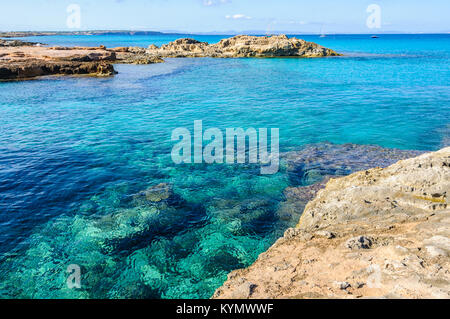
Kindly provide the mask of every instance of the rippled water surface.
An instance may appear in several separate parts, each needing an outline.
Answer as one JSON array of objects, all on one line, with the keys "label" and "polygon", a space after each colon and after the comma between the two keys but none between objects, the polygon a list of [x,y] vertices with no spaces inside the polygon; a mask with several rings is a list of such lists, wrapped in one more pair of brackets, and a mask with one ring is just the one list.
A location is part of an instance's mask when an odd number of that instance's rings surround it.
[{"label": "rippled water surface", "polygon": [[[231,270],[248,266],[281,235],[286,228],[295,224],[295,219],[280,219],[278,212],[285,188],[303,183],[286,173],[285,162],[277,175],[261,176],[258,167],[247,165],[174,165],[170,159],[172,129],[179,127],[193,128],[193,120],[203,120],[203,128],[254,127],[280,128],[280,151],[299,150],[307,144],[330,142],[334,143],[373,144],[390,148],[422,150],[435,150],[450,144],[450,35],[390,35],[375,39],[365,36],[304,37],[346,54],[345,57],[317,59],[168,59],[166,63],[153,65],[117,65],[118,75],[111,78],[52,77],[23,82],[2,82],[0,88],[0,297],[115,298],[209,298]],[[39,42],[64,45],[146,45],[166,43],[180,36],[100,36],[78,37],[32,37]],[[177,201],[171,203],[154,203],[138,200],[136,194],[159,183],[171,184]],[[68,264],[80,264],[82,271],[82,289],[69,290],[65,284]],[[202,41],[217,42],[221,37],[197,36]]]}]

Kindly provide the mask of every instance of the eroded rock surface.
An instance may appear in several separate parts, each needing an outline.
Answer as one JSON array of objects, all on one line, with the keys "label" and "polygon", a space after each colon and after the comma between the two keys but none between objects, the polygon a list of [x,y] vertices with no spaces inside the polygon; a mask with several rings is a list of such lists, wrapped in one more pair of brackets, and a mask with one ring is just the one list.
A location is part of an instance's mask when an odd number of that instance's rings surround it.
[{"label": "eroded rock surface", "polygon": [[38,46],[6,46],[0,48],[0,79],[5,80],[24,79],[48,75],[86,75],[109,76],[115,73],[114,69],[111,63],[116,59],[114,52],[109,52],[102,48],[50,48]]},{"label": "eroded rock surface", "polygon": [[117,47],[110,50],[116,53],[117,57],[116,63],[133,64],[146,64],[161,63],[165,61],[158,56],[155,56],[149,53],[145,48],[135,47]]},{"label": "eroded rock surface", "polygon": [[423,153],[420,151],[385,148],[374,145],[342,144],[341,145],[329,143],[318,143],[309,145],[298,151],[289,152],[282,155],[287,164],[287,169],[289,178],[292,185],[299,185],[286,188],[284,194],[286,200],[281,203],[277,213],[280,220],[286,224],[286,228],[297,223],[307,203],[313,199],[319,190],[323,189],[331,178],[345,176],[358,171],[374,167],[386,167],[400,160],[415,157]]},{"label": "eroded rock surface", "polygon": [[0,39],[0,47],[14,47],[27,46],[40,45],[39,43],[29,42],[18,40]]},{"label": "eroded rock surface", "polygon": [[270,36],[255,36],[239,35],[234,37],[222,40],[218,43],[214,44],[209,44],[205,42],[201,42],[190,38],[180,39],[165,45],[163,45],[159,48],[153,45],[148,48],[149,52],[162,57],[219,57],[223,58],[238,57],[280,57],[284,56],[307,57],[316,57],[337,56],[341,55],[334,51],[314,43],[299,39],[293,38],[288,38],[286,35]]},{"label": "eroded rock surface", "polygon": [[109,76],[116,73],[112,64],[116,63],[133,64],[148,64],[164,62],[163,57],[220,57],[224,58],[241,57],[270,57],[283,56],[314,57],[337,56],[337,53],[314,43],[281,35],[272,37],[238,36],[223,40],[216,44],[210,44],[190,39],[180,39],[160,47],[152,45],[148,48],[132,47],[121,47],[109,49],[103,46],[95,47],[46,47],[36,43],[32,43],[15,40],[0,40],[0,80],[24,79],[47,75],[80,75]]},{"label": "eroded rock surface", "polygon": [[[324,189],[319,191],[315,199],[308,203],[297,227],[289,229],[268,251],[260,255],[256,262],[248,268],[235,271],[229,274],[228,279],[214,294],[214,298],[361,298],[365,297],[408,298],[450,298],[450,211],[449,207],[450,175],[450,147],[437,152],[425,154],[415,158],[400,161],[386,168],[376,168],[355,173],[349,176],[330,180]],[[246,282],[254,285],[251,295],[246,292],[237,296]]]},{"label": "eroded rock surface", "polygon": [[103,46],[97,47],[44,47],[39,45],[17,41],[3,41],[4,46],[0,42],[0,80],[4,80],[27,79],[39,76],[52,75],[81,75],[104,76],[110,76],[116,73],[113,66],[114,63],[138,64],[146,64],[163,62],[162,59],[147,54],[145,49],[140,49],[126,48],[126,50],[120,50],[108,49]]}]

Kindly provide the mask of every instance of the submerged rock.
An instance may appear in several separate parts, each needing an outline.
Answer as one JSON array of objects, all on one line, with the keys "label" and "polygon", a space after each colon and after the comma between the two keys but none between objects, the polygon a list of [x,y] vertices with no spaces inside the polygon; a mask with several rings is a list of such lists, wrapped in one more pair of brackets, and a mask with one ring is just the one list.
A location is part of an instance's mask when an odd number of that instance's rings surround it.
[{"label": "submerged rock", "polygon": [[287,163],[287,168],[290,180],[293,185],[307,185],[321,181],[327,176],[345,176],[354,172],[375,167],[386,167],[400,160],[417,156],[423,153],[422,151],[393,149],[380,147],[375,145],[343,144],[320,143],[306,146],[302,150],[285,153],[283,157]]},{"label": "submerged rock", "polygon": [[295,186],[286,188],[284,192],[285,201],[281,202],[277,214],[281,222],[288,227],[297,223],[307,203],[315,197],[320,190],[324,188],[330,179],[351,174],[351,173],[373,167],[386,167],[400,160],[410,158],[421,154],[424,152],[406,150],[392,149],[369,145],[320,143],[306,146],[300,151],[289,152],[282,155],[287,164],[287,170],[290,181],[292,185],[308,185],[306,186]]},{"label": "submerged rock", "polygon": [[307,203],[315,197],[318,191],[324,188],[331,177],[325,176],[322,181],[309,186],[295,187],[289,187],[284,190],[285,201],[281,202],[278,209],[277,214],[278,217],[281,223],[282,222],[288,227],[296,223],[299,219]]},{"label": "submerged rock", "polygon": [[[192,249],[199,241],[198,237],[189,238],[185,232],[187,224],[193,235],[198,227],[203,226],[205,211],[203,207],[185,201],[181,199],[171,204],[170,199],[176,197],[169,184],[161,184],[148,190],[149,200],[160,200],[156,202],[147,202],[141,206],[129,202],[127,207],[118,206],[112,213],[103,216],[95,215],[60,216],[39,227],[27,240],[25,249],[2,260],[0,264],[0,298],[162,298],[160,288],[175,283],[174,277],[179,276],[175,269],[174,255],[182,250]],[[67,275],[67,265],[75,264],[81,267],[82,289],[69,289],[66,283]]]},{"label": "submerged rock", "polygon": [[169,198],[174,196],[173,189],[172,185],[165,183],[161,183],[157,185],[149,187],[149,188],[133,196],[135,200],[139,201],[143,199],[143,200],[151,202],[160,202],[164,200],[168,200]]}]

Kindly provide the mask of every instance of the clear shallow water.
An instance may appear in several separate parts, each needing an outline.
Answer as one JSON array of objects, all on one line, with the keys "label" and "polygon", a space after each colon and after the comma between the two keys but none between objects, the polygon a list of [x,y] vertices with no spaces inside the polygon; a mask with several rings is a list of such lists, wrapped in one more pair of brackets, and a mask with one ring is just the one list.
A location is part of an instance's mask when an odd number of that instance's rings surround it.
[{"label": "clear shallow water", "polygon": [[[229,271],[249,265],[280,236],[290,224],[279,220],[276,213],[285,188],[293,183],[282,167],[278,175],[260,176],[258,167],[229,165],[174,165],[170,158],[172,129],[182,126],[192,129],[194,120],[202,119],[204,127],[257,127],[279,127],[281,152],[299,149],[307,144],[329,141],[335,143],[374,144],[390,148],[434,150],[450,144],[450,35],[389,35],[376,39],[360,36],[303,37],[345,53],[346,57],[318,59],[169,59],[163,64],[141,66],[117,65],[118,75],[112,78],[47,78],[24,82],[3,82],[0,87],[0,297],[111,298],[138,297],[166,298],[209,297],[224,280]],[[90,36],[86,37],[40,37],[37,41],[53,44],[91,45],[104,44],[108,46],[161,44],[179,37]],[[182,202],[171,208],[132,201],[133,194],[160,183],[171,183]],[[84,286],[82,290],[70,290],[65,287],[66,267],[74,263],[82,266]],[[202,36],[200,40],[214,42],[222,38]]]}]

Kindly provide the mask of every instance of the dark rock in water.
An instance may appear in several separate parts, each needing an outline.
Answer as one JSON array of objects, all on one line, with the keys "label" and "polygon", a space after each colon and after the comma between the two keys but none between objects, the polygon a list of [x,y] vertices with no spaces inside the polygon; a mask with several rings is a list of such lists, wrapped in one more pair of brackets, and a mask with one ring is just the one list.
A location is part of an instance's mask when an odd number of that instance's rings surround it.
[{"label": "dark rock in water", "polygon": [[325,188],[326,184],[331,178],[331,176],[326,176],[322,181],[309,186],[299,187],[289,187],[285,189],[284,194],[287,201],[303,202],[307,202],[313,199],[319,190]]},{"label": "dark rock in water", "polygon": [[292,223],[298,221],[307,203],[314,198],[319,190],[325,188],[327,182],[330,180],[331,176],[326,176],[322,181],[309,186],[297,187],[290,187],[286,188],[284,192],[285,200],[281,203],[277,212],[277,215],[281,223],[286,223],[286,227],[290,227]]},{"label": "dark rock in water", "polygon": [[261,198],[253,198],[245,200],[221,199],[216,199],[208,208],[208,213],[212,218],[217,220],[224,224],[227,224],[229,229],[233,234],[243,236],[250,233],[255,234],[260,234],[272,231],[272,226],[276,219],[275,213],[277,209],[278,201]]},{"label": "dark rock in water", "polygon": [[143,198],[148,201],[151,202],[161,202],[161,201],[169,199],[169,197],[173,196],[173,189],[171,185],[166,183],[161,183],[157,185],[149,187],[149,188],[144,191],[141,192],[134,196],[136,199]]},{"label": "dark rock in water", "polygon": [[289,187],[284,191],[285,199],[280,205],[278,210],[277,215],[281,223],[285,223],[287,228],[296,224],[302,214],[305,207],[308,202],[315,198],[317,192],[325,187],[327,182],[333,177],[339,177],[348,175],[354,172],[376,167],[386,167],[391,165],[400,160],[418,156],[424,152],[384,148],[378,146],[366,145],[348,144],[338,145],[330,143],[322,143],[305,146],[305,148],[299,151],[290,152],[282,155],[287,162],[288,175],[292,185],[308,185],[310,186]]},{"label": "dark rock in water", "polygon": [[18,47],[25,46],[42,45],[39,43],[31,42],[27,42],[19,40],[8,40],[0,39],[0,47]]},{"label": "dark rock in water", "polygon": [[270,215],[273,210],[275,203],[269,200],[265,199],[260,199],[256,198],[247,200],[239,201],[229,200],[231,201],[222,200],[218,200],[210,206],[211,213],[217,215],[216,217],[225,222],[234,220],[239,219],[243,223],[251,223],[258,219],[265,218]]},{"label": "dark rock in water", "polygon": [[151,187],[134,195],[132,201],[126,206],[115,213],[104,216],[96,222],[96,227],[101,230],[104,238],[102,242],[102,248],[105,253],[127,254],[132,251],[148,246],[154,239],[159,237],[170,238],[175,236],[186,229],[187,225],[192,229],[204,225],[206,218],[206,211],[204,207],[200,205],[187,202],[180,196],[174,193],[172,185],[167,183],[162,183]]},{"label": "dark rock in water", "polygon": [[148,205],[153,206],[158,205],[159,207],[166,206],[175,206],[180,204],[184,201],[178,195],[173,192],[173,186],[167,183],[162,183],[150,187],[145,190],[138,193],[133,196],[133,204],[137,206],[144,206]]},{"label": "dark rock in water", "polygon": [[141,209],[126,211],[114,215],[109,217],[109,221],[101,221],[108,229],[107,237],[103,243],[103,248],[106,253],[116,253],[122,255],[127,254],[141,248],[148,246],[151,242],[157,238],[171,238],[186,230],[186,224],[192,229],[204,226],[206,210],[201,206],[183,201],[183,203],[174,207],[153,207],[150,209]]},{"label": "dark rock in water", "polygon": [[287,153],[283,156],[287,163],[289,177],[293,185],[307,185],[321,181],[326,175],[335,176],[345,176],[357,171],[363,170],[375,167],[386,167],[393,164],[397,161],[417,156],[423,153],[422,151],[393,149],[370,145],[346,144],[338,145],[330,143],[311,144],[301,150]]}]

